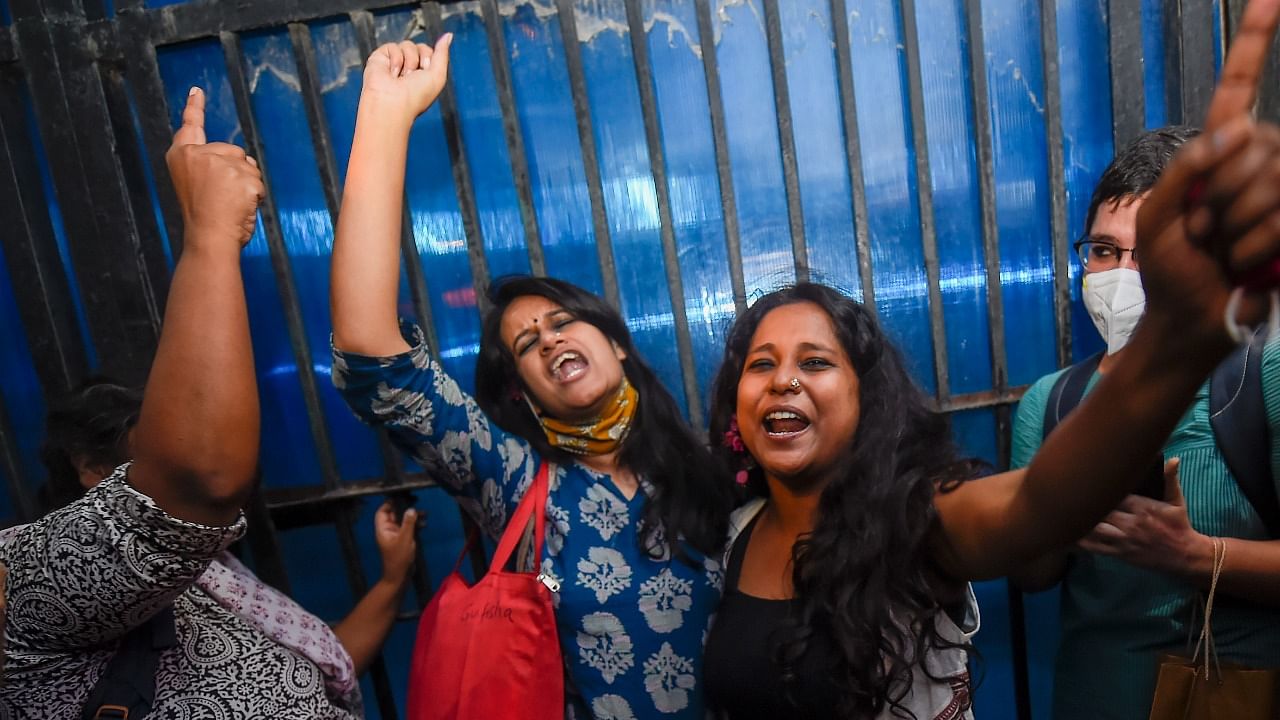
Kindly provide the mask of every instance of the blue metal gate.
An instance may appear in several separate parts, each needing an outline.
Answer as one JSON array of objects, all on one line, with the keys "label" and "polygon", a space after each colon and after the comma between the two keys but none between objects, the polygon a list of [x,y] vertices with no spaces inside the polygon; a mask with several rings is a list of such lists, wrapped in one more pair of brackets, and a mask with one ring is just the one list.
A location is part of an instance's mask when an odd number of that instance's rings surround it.
[{"label": "blue metal gate", "polygon": [[[596,290],[624,313],[642,350],[696,424],[704,422],[705,400],[729,320],[757,294],[795,279],[813,278],[844,289],[875,308],[971,453],[1006,464],[1011,410],[1027,383],[1100,345],[1076,303],[1077,272],[1067,246],[1079,234],[1092,185],[1117,145],[1147,127],[1201,117],[1226,29],[1242,3],[1186,0],[496,0],[408,3],[401,0],[290,0],[286,1],[0,0],[0,476],[0,524],[31,518],[44,402],[95,370],[140,383],[154,348],[173,255],[180,252],[180,221],[162,157],[190,84],[209,92],[208,136],[244,145],[266,170],[270,193],[244,261],[263,410],[263,492],[252,506],[251,560],[259,572],[326,618],[342,616],[377,565],[365,496],[414,491],[430,513],[416,603],[423,603],[457,554],[462,536],[453,503],[347,412],[329,384],[327,292],[332,229],[351,140],[363,60],[378,43],[454,33],[452,83],[439,103],[419,120],[411,140],[404,246],[403,313],[418,318],[444,366],[470,388],[479,333],[477,299],[491,278],[510,273],[548,273]],[[985,677],[977,698],[984,718],[1045,716],[1056,622],[1052,595],[1024,600],[1001,582],[981,584]],[[402,696],[412,625],[400,625],[366,688],[371,717],[394,718]]]}]

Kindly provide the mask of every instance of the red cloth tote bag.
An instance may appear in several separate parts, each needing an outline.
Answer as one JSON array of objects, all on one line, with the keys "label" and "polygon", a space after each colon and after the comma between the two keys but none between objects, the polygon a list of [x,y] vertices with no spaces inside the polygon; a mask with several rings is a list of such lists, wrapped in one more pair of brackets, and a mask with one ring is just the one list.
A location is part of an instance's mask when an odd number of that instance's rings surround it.
[{"label": "red cloth tote bag", "polygon": [[542,464],[533,483],[508,522],[487,574],[470,588],[456,570],[446,578],[421,617],[410,672],[407,711],[408,720],[489,720],[514,716],[531,720],[561,720],[564,715],[564,672],[552,603],[550,586],[538,572],[505,572],[506,564],[533,516],[535,521],[534,559],[541,558],[545,526],[545,506],[548,492],[547,465]]}]

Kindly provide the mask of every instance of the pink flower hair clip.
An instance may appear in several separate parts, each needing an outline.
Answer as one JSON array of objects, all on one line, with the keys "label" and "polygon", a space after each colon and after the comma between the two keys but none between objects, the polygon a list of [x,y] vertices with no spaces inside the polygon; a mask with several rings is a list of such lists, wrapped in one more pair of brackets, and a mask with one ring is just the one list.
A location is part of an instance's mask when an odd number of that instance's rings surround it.
[{"label": "pink flower hair clip", "polygon": [[728,429],[723,433],[722,445],[736,454],[745,456],[745,467],[739,470],[735,475],[735,483],[740,486],[746,485],[748,478],[748,471],[753,464],[745,446],[735,413],[730,419]]}]

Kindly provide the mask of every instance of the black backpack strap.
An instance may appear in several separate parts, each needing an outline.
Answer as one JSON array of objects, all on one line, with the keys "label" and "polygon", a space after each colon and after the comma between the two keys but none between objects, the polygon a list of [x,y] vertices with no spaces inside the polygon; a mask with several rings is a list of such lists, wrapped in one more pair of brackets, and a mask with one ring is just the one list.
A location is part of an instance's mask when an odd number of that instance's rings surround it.
[{"label": "black backpack strap", "polygon": [[109,661],[97,683],[91,691],[84,706],[81,720],[140,720],[151,711],[155,698],[157,671],[161,654],[167,649],[176,645],[176,632],[173,608],[168,606],[124,636],[116,653]]},{"label": "black backpack strap", "polygon": [[[1042,439],[1046,438],[1068,414],[1076,408],[1082,400],[1089,382],[1099,365],[1104,353],[1100,352],[1072,366],[1060,375],[1051,389],[1044,413]],[[1135,490],[1140,494],[1162,500],[1164,491],[1163,462],[1156,462],[1149,470],[1143,484]]]},{"label": "black backpack strap", "polygon": [[1097,369],[1103,356],[1102,351],[1072,366],[1059,376],[1051,390],[1044,413],[1042,439],[1047,438],[1052,431],[1082,400],[1090,380]]},{"label": "black backpack strap", "polygon": [[1270,538],[1280,538],[1280,506],[1272,473],[1270,436],[1263,396],[1261,369],[1264,339],[1256,332],[1250,342],[1239,347],[1214,371],[1210,381],[1210,420],[1215,441],[1239,487],[1262,520]]}]

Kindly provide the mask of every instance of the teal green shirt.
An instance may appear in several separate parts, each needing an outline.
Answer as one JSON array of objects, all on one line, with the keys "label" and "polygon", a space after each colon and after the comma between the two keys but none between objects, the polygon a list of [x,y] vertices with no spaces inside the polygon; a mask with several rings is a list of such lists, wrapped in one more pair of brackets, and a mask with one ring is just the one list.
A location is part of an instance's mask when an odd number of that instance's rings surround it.
[{"label": "teal green shirt", "polygon": [[[1199,603],[1199,589],[1170,576],[1110,558],[1073,549],[1061,587],[1061,638],[1055,673],[1054,720],[1145,720],[1149,715],[1159,653],[1186,650],[1190,626]],[[1180,457],[1181,483],[1192,527],[1203,534],[1267,541],[1263,523],[1237,485],[1215,443],[1209,420],[1208,383],[1204,384],[1162,450],[1165,458]],[[1280,666],[1280,611],[1225,603],[1214,607],[1213,630],[1221,659],[1259,666]],[[1025,467],[1041,444],[1046,402],[1060,371],[1041,378],[1028,391],[1020,403],[1013,428],[1012,467]],[[1262,370],[1265,406],[1271,438],[1280,426],[1280,343],[1270,342],[1264,350]],[[1098,437],[1096,452],[1108,453],[1126,440],[1122,437]],[[1271,442],[1273,476],[1280,479],[1280,443]],[[1095,373],[1086,391],[1091,391],[1100,375]]]}]

